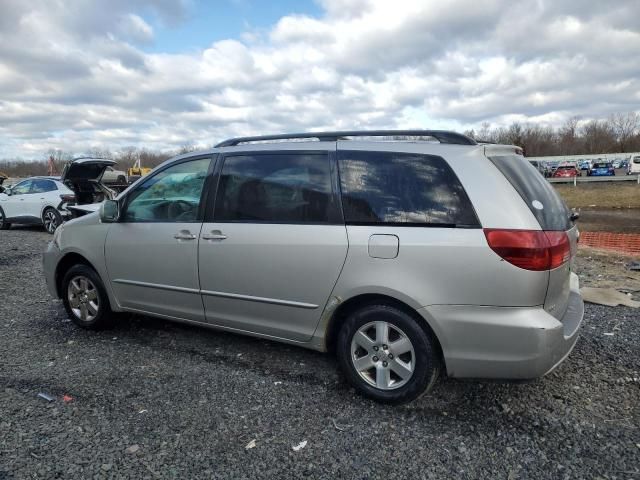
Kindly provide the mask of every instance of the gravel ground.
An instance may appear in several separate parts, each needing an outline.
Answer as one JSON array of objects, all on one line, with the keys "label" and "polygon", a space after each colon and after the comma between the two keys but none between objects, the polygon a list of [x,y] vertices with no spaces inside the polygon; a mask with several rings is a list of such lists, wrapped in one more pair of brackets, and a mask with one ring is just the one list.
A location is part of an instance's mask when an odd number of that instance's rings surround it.
[{"label": "gravel ground", "polygon": [[[95,333],[79,330],[66,320],[62,305],[48,297],[41,272],[40,254],[50,236],[36,229],[16,229],[0,232],[0,478],[350,478],[581,478],[640,479],[640,316],[637,310],[588,305],[582,336],[570,358],[554,373],[541,380],[522,384],[442,380],[433,393],[405,407],[385,407],[357,396],[343,381],[331,356],[299,348],[137,316],[123,321],[111,331]],[[37,396],[41,391],[56,397],[51,403]],[[305,440],[307,445],[296,451],[292,448]],[[68,404],[62,400],[63,394],[74,398]],[[255,448],[245,448],[254,439]]]}]

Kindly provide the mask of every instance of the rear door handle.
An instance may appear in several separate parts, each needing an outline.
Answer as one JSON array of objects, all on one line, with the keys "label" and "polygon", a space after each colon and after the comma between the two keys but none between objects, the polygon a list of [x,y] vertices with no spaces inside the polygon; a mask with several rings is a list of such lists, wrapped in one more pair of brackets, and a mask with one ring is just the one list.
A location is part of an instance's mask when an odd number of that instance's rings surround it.
[{"label": "rear door handle", "polygon": [[209,240],[224,240],[228,237],[226,235],[222,234],[220,230],[214,230],[207,234],[206,233],[202,235],[202,239]]},{"label": "rear door handle", "polygon": [[192,234],[190,231],[186,230],[181,230],[181,231],[175,234],[173,238],[180,240],[192,240],[196,239],[196,235]]}]

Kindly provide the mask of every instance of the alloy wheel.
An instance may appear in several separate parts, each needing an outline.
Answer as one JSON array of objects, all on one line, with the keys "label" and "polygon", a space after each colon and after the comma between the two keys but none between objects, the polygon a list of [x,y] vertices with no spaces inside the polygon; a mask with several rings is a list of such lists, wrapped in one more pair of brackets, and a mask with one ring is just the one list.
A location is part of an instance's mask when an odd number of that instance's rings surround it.
[{"label": "alloy wheel", "polygon": [[73,314],[79,319],[84,322],[90,322],[94,320],[99,313],[100,305],[98,292],[93,282],[89,278],[79,275],[72,278],[68,285],[67,292],[67,297]]},{"label": "alloy wheel", "polygon": [[374,321],[366,324],[359,328],[354,335],[351,344],[351,359],[354,367],[361,378],[374,387],[383,390],[391,390],[399,388],[406,384],[411,378],[414,372],[416,359],[413,346],[409,338],[401,329],[390,323],[383,321]]},{"label": "alloy wheel", "polygon": [[58,226],[58,219],[56,213],[51,210],[47,210],[44,215],[44,225],[47,232],[52,233],[55,231]]}]

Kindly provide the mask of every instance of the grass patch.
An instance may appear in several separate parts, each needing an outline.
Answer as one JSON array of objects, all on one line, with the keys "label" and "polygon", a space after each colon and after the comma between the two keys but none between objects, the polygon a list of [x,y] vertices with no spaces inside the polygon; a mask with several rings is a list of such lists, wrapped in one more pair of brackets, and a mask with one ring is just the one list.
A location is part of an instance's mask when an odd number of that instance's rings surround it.
[{"label": "grass patch", "polygon": [[619,183],[613,182],[604,182],[600,183],[586,183],[576,185],[554,184],[553,186],[563,198],[570,208],[586,208],[594,206],[600,208],[640,208],[640,185],[633,182],[623,182]]}]

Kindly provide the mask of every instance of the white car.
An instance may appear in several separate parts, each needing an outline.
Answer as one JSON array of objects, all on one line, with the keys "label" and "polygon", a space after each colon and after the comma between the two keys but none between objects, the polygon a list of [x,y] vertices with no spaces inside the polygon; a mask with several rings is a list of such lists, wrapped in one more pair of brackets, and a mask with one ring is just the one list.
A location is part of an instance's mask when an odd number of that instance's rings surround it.
[{"label": "white car", "polygon": [[629,164],[627,168],[627,175],[639,175],[640,173],[640,156],[634,156],[629,160]]},{"label": "white car", "polygon": [[76,202],[76,197],[73,191],[66,186],[61,180],[50,177],[32,177],[19,182],[13,186],[5,188],[4,192],[0,194],[0,229],[4,230],[10,228],[11,224],[36,224],[43,225],[48,233],[53,234],[56,229],[71,214],[65,207]]},{"label": "white car", "polygon": [[127,185],[127,174],[125,171],[117,170],[111,166],[108,166],[105,170],[100,180],[104,184]]}]

